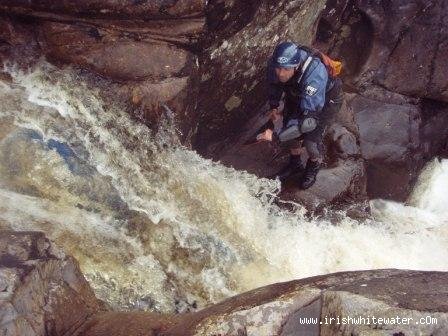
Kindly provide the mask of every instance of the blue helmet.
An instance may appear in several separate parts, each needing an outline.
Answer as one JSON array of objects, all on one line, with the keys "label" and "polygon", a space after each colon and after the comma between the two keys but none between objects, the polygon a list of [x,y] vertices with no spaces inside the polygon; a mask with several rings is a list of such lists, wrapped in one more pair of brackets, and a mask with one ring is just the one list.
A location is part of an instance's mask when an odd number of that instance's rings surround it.
[{"label": "blue helmet", "polygon": [[300,56],[299,47],[295,44],[291,42],[283,42],[278,44],[273,53],[272,60],[274,67],[289,68],[294,67],[300,64]]}]

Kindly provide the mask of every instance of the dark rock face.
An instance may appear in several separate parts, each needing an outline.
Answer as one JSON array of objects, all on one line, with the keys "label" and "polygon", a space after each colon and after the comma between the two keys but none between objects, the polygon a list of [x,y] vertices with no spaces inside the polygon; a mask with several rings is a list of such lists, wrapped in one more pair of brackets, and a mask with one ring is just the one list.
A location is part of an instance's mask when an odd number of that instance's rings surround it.
[{"label": "dark rock face", "polygon": [[72,335],[95,313],[104,310],[102,303],[98,301],[80,271],[77,262],[50,243],[43,233],[37,232],[22,232],[2,231],[0,235],[0,284],[2,293],[0,299],[0,319],[2,323],[0,330],[1,335],[43,335]]},{"label": "dark rock face", "polygon": [[448,125],[448,104],[437,102],[439,101],[425,100],[422,103],[422,114],[421,112],[422,119],[420,131],[421,143],[421,147],[423,151],[424,159],[429,159],[435,156],[448,157],[448,128],[445,126]]},{"label": "dark rock face", "polygon": [[367,190],[370,197],[385,197],[398,200],[404,200],[410,191],[410,184],[421,166],[420,159],[417,154],[420,144],[419,132],[420,120],[420,110],[415,105],[409,104],[402,105],[390,103],[386,103],[372,99],[357,96],[350,102],[356,114],[356,121],[359,127],[361,151],[363,157],[367,162]]},{"label": "dark rock face", "polygon": [[[445,120],[443,115],[447,84],[446,68],[440,69],[440,62],[447,57],[446,42],[447,26],[444,13],[447,4],[445,0],[426,2],[428,1],[349,1],[329,0],[319,24],[315,44],[344,61],[346,90],[353,93],[349,96],[349,104],[352,109],[358,127],[362,157],[366,160],[367,192],[370,197],[378,197],[399,200],[406,200],[417,174],[426,161],[436,155],[443,153],[445,133],[436,124]],[[434,112],[428,112],[432,107]]]},{"label": "dark rock face", "polygon": [[430,98],[439,100],[448,101],[448,95],[447,80],[448,70],[445,64],[448,53],[448,25],[446,21],[447,1],[416,1],[410,2],[400,1],[391,3],[381,9],[366,5],[361,3],[361,8],[365,8],[372,16],[384,18],[386,23],[378,33],[388,33],[389,37],[390,52],[378,69],[374,80],[390,90],[406,95]]},{"label": "dark rock face", "polygon": [[50,58],[92,69],[93,71],[108,77],[119,80],[135,80],[146,79],[159,80],[184,75],[188,75],[188,71],[181,73],[184,68],[192,69],[191,56],[187,51],[165,43],[152,43],[148,41],[136,41],[122,36],[117,32],[109,33],[105,30],[86,25],[75,25],[52,22],[46,22],[42,24],[42,35],[46,43],[46,53]]},{"label": "dark rock face", "polygon": [[[447,272],[426,272],[399,270],[376,270],[338,273],[271,285],[242,294],[193,314],[181,315],[174,319],[147,313],[135,314],[135,319],[131,319],[129,313],[119,313],[107,314],[94,318],[82,335],[91,336],[114,335],[112,336],[137,335],[144,328],[152,335],[176,336],[203,335],[276,335],[280,336],[293,335],[321,336],[338,335],[406,335],[410,334],[445,335],[448,331],[448,312],[446,288],[448,277]],[[412,323],[394,323],[375,322],[338,324],[336,318],[359,317],[383,318],[411,318]],[[414,323],[429,317],[433,323],[425,324]],[[304,324],[303,318],[315,319],[315,323]],[[118,326],[114,330],[109,326]]]},{"label": "dark rock face", "polygon": [[[17,16],[16,22],[22,18],[29,20],[25,36],[39,46],[39,52],[55,63],[71,64],[90,71],[103,77],[96,77],[97,85],[107,87],[105,95],[127,105],[129,112],[153,128],[157,128],[161,118],[165,113],[165,104],[174,114],[174,121],[183,135],[182,140],[187,143],[195,130],[197,122],[195,111],[196,101],[190,98],[197,96],[197,81],[198,63],[197,58],[192,51],[205,27],[205,3],[201,1],[81,1],[74,4],[69,2],[33,1],[0,1],[0,10]],[[17,40],[20,35],[15,32],[4,37],[10,47],[12,40]],[[10,19],[4,19],[5,24],[11,23]]]},{"label": "dark rock face", "polygon": [[204,9],[204,1],[198,0],[167,0],[157,1],[135,0],[121,0],[117,1],[113,0],[82,0],[75,3],[67,0],[55,2],[50,0],[39,1],[35,0],[30,1],[22,0],[16,0],[12,1],[6,0],[1,0],[0,5],[10,10],[20,11],[24,13],[31,11],[39,11],[70,15],[81,16],[116,18],[125,18],[129,19],[133,18],[142,19],[152,18],[183,17],[193,16],[201,13]]}]

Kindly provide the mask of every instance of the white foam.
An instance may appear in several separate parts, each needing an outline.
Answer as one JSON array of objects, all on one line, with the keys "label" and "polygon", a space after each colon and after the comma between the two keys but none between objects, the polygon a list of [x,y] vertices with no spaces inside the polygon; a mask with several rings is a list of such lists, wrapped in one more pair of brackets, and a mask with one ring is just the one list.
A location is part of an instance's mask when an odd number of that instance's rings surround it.
[{"label": "white foam", "polygon": [[[297,212],[292,213],[279,209],[272,201],[279,188],[277,182],[256,177],[201,158],[198,154],[179,145],[168,136],[174,132],[160,133],[155,139],[145,126],[134,123],[123,111],[113,107],[105,108],[94,92],[80,83],[68,72],[61,72],[44,63],[41,68],[29,74],[10,71],[14,79],[16,101],[2,99],[0,117],[13,116],[16,127],[34,129],[46,139],[56,139],[67,144],[80,146],[87,152],[77,151],[97,172],[100,178],[73,176],[61,159],[45,160],[46,152],[36,147],[35,165],[39,164],[45,174],[33,174],[33,168],[22,164],[15,182],[0,180],[1,185],[10,190],[0,190],[1,218],[15,229],[41,229],[77,257],[97,292],[115,305],[124,305],[126,300],[138,302],[140,297],[150,296],[158,310],[167,311],[174,309],[174,300],[179,297],[188,302],[198,300],[200,304],[214,302],[233,294],[270,283],[337,271],[379,268],[397,268],[431,270],[448,270],[447,191],[447,161],[431,163],[424,172],[416,189],[407,205],[379,200],[372,201],[373,220],[359,223],[346,217],[337,224],[315,220],[305,220],[303,207],[296,205]],[[136,234],[130,231],[130,219],[115,220],[117,210],[102,202],[112,188],[129,208],[144,214],[147,221]],[[11,190],[19,186],[23,191],[32,187],[40,191],[40,197],[25,196]],[[75,208],[78,202],[99,209],[97,214]],[[97,246],[98,255],[69,241],[85,242],[86,246]],[[76,186],[84,183],[91,198],[77,192]],[[0,143],[0,152],[15,149]],[[27,155],[24,149],[19,160]],[[103,263],[97,255],[105,256]],[[159,239],[150,235],[161,235]]]}]

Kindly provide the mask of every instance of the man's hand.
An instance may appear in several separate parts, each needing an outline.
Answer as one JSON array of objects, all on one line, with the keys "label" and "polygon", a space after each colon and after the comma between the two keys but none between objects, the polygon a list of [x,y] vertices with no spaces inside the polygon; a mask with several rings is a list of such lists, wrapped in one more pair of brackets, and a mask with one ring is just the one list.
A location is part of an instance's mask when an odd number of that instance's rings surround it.
[{"label": "man's hand", "polygon": [[271,129],[267,129],[262,133],[258,134],[256,138],[259,141],[272,141],[273,135],[273,130]]},{"label": "man's hand", "polygon": [[275,108],[271,110],[269,114],[270,118],[274,123],[279,120],[282,116],[282,113],[276,108]]}]

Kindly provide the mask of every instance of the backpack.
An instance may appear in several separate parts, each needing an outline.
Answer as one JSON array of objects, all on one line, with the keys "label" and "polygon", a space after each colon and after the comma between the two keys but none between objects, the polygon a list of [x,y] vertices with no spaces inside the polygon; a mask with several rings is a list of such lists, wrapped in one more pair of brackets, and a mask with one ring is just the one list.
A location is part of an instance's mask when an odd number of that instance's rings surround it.
[{"label": "backpack", "polygon": [[326,67],[328,73],[331,78],[333,79],[337,77],[341,74],[342,70],[342,62],[338,61],[339,60],[334,60],[324,53],[317,49],[316,49],[298,44],[299,48],[304,50],[311,54],[312,57],[316,57],[319,58]]}]

